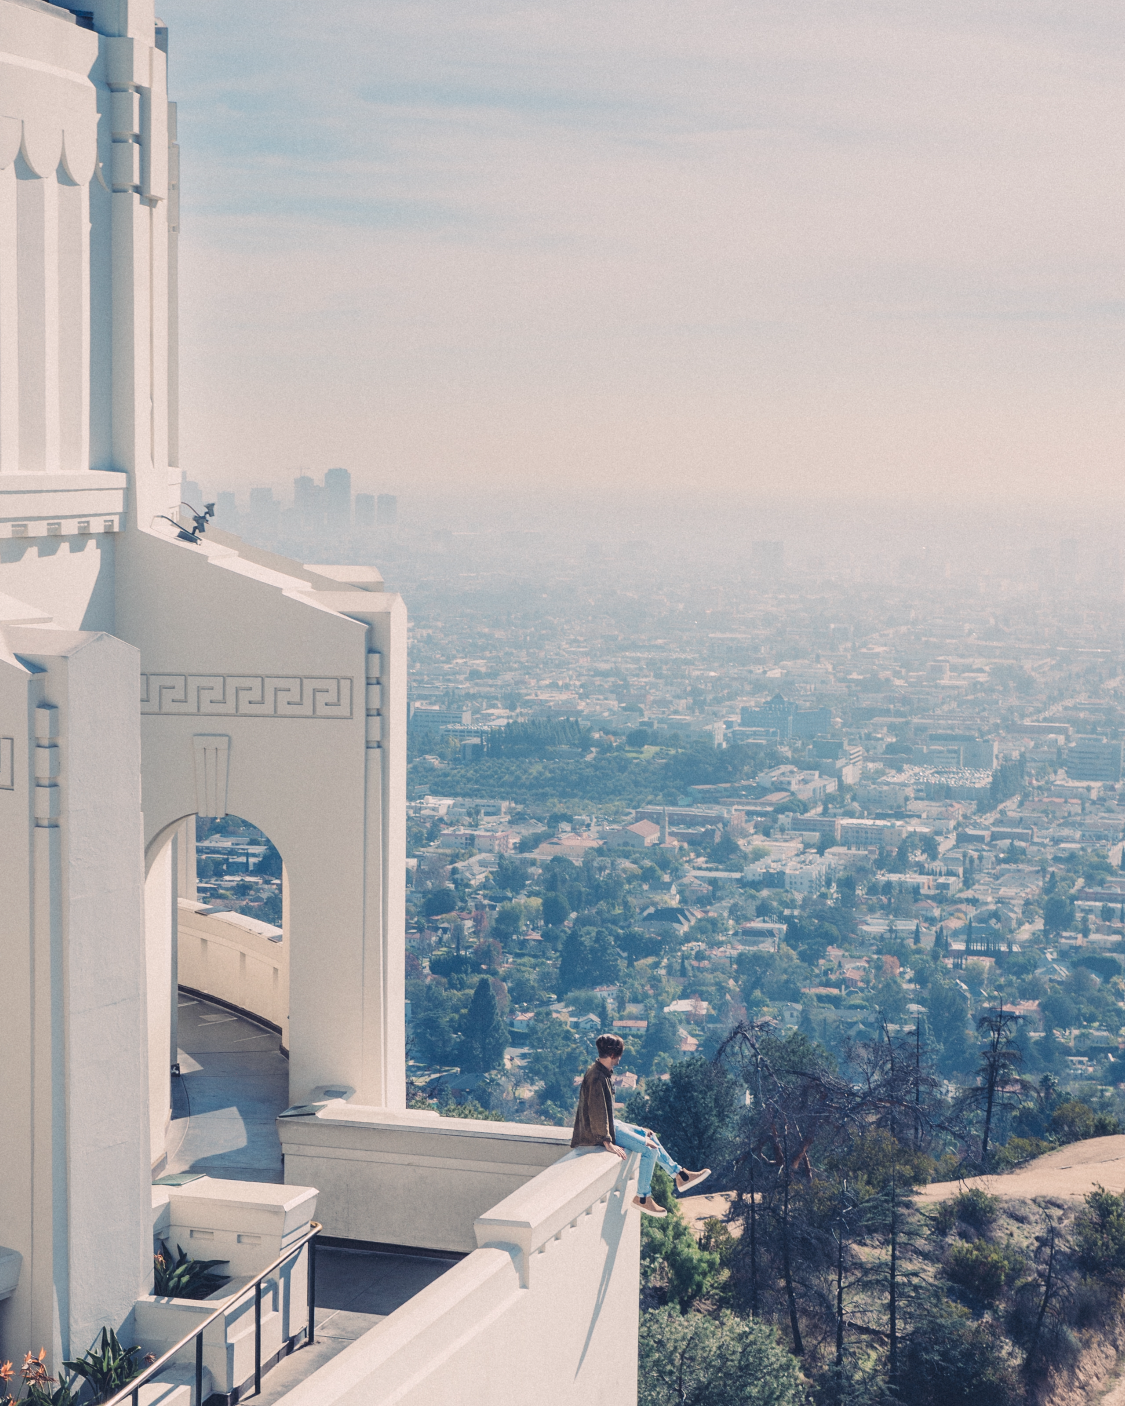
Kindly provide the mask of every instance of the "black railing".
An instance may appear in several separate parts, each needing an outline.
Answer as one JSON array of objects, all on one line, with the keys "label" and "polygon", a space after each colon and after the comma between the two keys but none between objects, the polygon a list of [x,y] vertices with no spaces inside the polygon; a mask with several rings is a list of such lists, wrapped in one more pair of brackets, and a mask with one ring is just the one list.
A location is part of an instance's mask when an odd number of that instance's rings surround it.
[{"label": "black railing", "polygon": [[308,1245],[307,1286],[307,1325],[304,1346],[310,1346],[315,1340],[315,1241],[322,1229],[322,1224],[312,1221],[309,1230],[277,1259],[259,1273],[251,1283],[224,1299],[206,1319],[105,1402],[102,1406],[119,1406],[131,1397],[131,1406],[139,1406],[140,1388],[151,1381],[172,1362],[180,1351],[194,1340],[195,1346],[195,1392],[193,1406],[203,1406],[204,1332],[215,1321],[229,1312],[242,1299],[253,1291],[255,1303],[254,1394],[260,1394],[262,1371],[261,1303],[263,1280],[297,1256],[304,1247]]}]

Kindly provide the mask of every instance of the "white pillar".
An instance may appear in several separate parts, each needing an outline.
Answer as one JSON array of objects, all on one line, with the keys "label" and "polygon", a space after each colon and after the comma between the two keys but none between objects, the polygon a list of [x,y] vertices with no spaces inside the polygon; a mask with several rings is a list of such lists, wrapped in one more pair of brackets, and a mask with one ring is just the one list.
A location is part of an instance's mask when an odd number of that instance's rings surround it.
[{"label": "white pillar", "polygon": [[0,170],[0,473],[14,473],[19,471],[19,379],[18,354],[17,251],[17,229],[16,174],[13,159]]},{"label": "white pillar", "polygon": [[17,242],[20,472],[57,472],[59,468],[59,389],[58,184],[53,176],[38,177],[20,157],[16,163]]},{"label": "white pillar", "polygon": [[153,1169],[163,1169],[171,1104],[171,1008],[175,974],[172,961],[174,940],[175,834],[161,841],[158,853],[149,865],[144,890],[145,954],[148,1020],[149,1161]]},{"label": "white pillar", "polygon": [[90,358],[89,285],[89,187],[76,185],[60,167],[57,185],[58,224],[57,250],[58,324],[58,416],[59,466],[63,472],[79,472],[89,468],[89,380]]},{"label": "white pillar", "polygon": [[84,1351],[103,1324],[128,1332],[134,1302],[151,1274],[151,1225],[140,815],[137,806],[140,765],[136,651],[106,635],[9,628],[0,631],[0,695],[6,728],[17,740],[11,786],[0,791],[0,987],[8,996],[11,1045],[6,1046],[0,1106],[6,1113],[0,1239],[25,1257],[19,1287],[0,1318],[0,1356],[14,1358],[33,1342],[48,1349],[53,1371],[63,1358]]}]

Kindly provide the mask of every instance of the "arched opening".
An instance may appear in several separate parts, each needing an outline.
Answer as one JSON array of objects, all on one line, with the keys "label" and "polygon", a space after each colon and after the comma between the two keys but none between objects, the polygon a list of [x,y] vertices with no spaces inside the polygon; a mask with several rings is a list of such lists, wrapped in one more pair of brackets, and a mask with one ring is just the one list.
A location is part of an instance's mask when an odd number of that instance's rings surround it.
[{"label": "arched opening", "polygon": [[195,893],[201,901],[225,911],[235,911],[279,928],[283,926],[283,864],[278,850],[265,833],[240,817],[228,815],[221,818],[195,817]]},{"label": "arched opening", "polygon": [[264,832],[242,817],[205,818],[190,814],[165,828],[150,845],[147,853],[146,912],[154,1166],[167,1176],[198,1174],[265,1181],[281,1179],[281,1157],[273,1119],[288,1103],[289,945],[287,875],[278,849]]}]

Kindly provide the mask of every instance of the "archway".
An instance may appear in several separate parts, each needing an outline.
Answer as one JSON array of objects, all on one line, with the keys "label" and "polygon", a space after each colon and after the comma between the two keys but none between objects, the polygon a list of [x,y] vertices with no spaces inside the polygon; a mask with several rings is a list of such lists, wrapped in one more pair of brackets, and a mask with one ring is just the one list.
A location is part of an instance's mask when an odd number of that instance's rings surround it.
[{"label": "archway", "polygon": [[[203,1113],[241,1125],[251,1143],[246,1117],[258,1123],[257,1140],[275,1144],[272,1116],[287,1104],[289,994],[288,879],[281,855],[267,834],[242,817],[202,818],[192,813],[162,828],[146,851],[145,925],[148,984],[151,1149],[154,1171],[167,1171],[167,1157],[186,1152],[184,1120],[191,1111],[197,1154],[208,1142],[198,1134]],[[253,1163],[258,1179],[273,1179],[260,1154]],[[221,1164],[223,1148],[211,1138],[211,1148]],[[237,1126],[219,1137],[236,1138]]]}]

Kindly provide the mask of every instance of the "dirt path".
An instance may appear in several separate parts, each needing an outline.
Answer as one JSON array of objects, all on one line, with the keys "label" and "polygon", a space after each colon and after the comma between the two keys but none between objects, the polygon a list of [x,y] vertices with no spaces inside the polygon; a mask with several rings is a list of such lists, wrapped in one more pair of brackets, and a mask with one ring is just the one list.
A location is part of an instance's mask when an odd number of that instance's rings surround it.
[{"label": "dirt path", "polygon": [[1111,1376],[1108,1386],[1103,1395],[1097,1398],[1097,1406],[1125,1406],[1125,1376],[1122,1376],[1118,1367]]},{"label": "dirt path", "polygon": [[[679,1208],[697,1236],[701,1233],[705,1220],[714,1217],[726,1221],[735,1192],[727,1191],[679,1198]],[[735,1222],[728,1225],[728,1229],[736,1236],[741,1233],[741,1223]]]},{"label": "dirt path", "polygon": [[934,1183],[916,1194],[920,1203],[941,1201],[953,1197],[966,1187],[980,1187],[990,1194],[1008,1198],[1030,1199],[1040,1197],[1079,1200],[1099,1184],[1118,1195],[1125,1191],[1125,1134],[1090,1139],[1066,1146],[1037,1159],[1026,1166],[1005,1174],[970,1178],[962,1182]]}]

